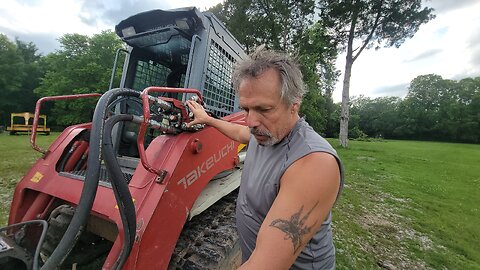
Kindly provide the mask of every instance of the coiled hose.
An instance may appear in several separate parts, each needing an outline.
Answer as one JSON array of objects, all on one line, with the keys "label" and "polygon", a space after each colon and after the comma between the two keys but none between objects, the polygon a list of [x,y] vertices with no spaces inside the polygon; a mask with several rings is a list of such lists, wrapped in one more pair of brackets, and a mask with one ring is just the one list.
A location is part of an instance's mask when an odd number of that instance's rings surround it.
[{"label": "coiled hose", "polygon": [[54,251],[45,263],[41,269],[52,270],[63,264],[68,255],[74,247],[81,234],[85,228],[86,222],[89,216],[95,197],[97,191],[102,157],[102,146],[104,126],[109,104],[120,96],[130,96],[139,97],[140,93],[134,90],[123,88],[116,88],[108,91],[102,95],[97,103],[92,121],[92,127],[90,137],[90,146],[89,155],[87,161],[87,170],[83,188],[79,202],[71,221],[65,233]]}]

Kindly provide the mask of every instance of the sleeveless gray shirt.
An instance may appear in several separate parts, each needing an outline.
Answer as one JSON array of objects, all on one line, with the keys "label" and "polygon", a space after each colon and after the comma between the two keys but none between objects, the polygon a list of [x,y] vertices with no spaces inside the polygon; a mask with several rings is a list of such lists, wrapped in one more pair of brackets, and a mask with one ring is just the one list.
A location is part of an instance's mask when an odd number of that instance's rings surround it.
[{"label": "sleeveless gray shirt", "polygon": [[[245,262],[250,256],[256,245],[257,234],[263,221],[275,199],[279,191],[281,177],[290,165],[300,158],[313,152],[325,152],[331,154],[337,159],[341,176],[339,180],[342,188],[343,184],[343,171],[341,162],[335,151],[328,142],[314,131],[302,117],[296,124],[287,137],[277,144],[272,146],[262,146],[258,144],[255,138],[251,136],[243,169],[236,210],[236,221],[239,234],[243,260]],[[307,244],[290,269],[335,269],[335,249],[333,243],[331,228],[331,213],[327,217],[320,229]]]}]

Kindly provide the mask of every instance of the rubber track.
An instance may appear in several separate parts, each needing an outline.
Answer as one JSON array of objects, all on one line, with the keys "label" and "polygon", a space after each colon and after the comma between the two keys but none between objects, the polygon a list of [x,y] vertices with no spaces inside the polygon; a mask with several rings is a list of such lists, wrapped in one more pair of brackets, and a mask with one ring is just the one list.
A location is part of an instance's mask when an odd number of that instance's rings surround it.
[{"label": "rubber track", "polygon": [[238,191],[234,191],[223,198],[201,214],[195,217],[185,225],[178,241],[168,269],[236,269],[239,264],[235,260],[241,260],[239,244],[239,240],[235,224],[235,204]]},{"label": "rubber track", "polygon": [[[71,269],[72,262],[79,262],[77,269],[86,270],[92,270],[101,269],[106,256],[112,245],[113,244],[87,231],[82,233],[82,234],[77,244],[63,266],[59,267],[59,269]],[[49,226],[44,244],[42,246],[41,254],[47,257],[51,255],[60,241],[68,226],[73,216],[75,210],[73,207],[66,205],[62,205],[53,211],[48,221],[49,222]]]}]

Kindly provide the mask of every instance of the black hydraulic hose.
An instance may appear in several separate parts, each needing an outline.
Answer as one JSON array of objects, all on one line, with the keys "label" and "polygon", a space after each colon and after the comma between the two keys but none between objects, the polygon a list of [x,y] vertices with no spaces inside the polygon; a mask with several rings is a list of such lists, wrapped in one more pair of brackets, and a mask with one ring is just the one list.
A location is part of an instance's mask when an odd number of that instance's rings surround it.
[{"label": "black hydraulic hose", "polygon": [[118,163],[114,149],[111,135],[114,125],[120,121],[133,121],[133,115],[119,114],[121,115],[115,115],[106,120],[104,128],[103,156],[108,173],[116,199],[122,222],[124,233],[124,241],[122,251],[112,269],[120,269],[128,258],[134,242],[136,229],[136,220],[135,207],[124,175]]},{"label": "black hydraulic hose", "polygon": [[27,221],[11,225],[0,229],[0,233],[2,231],[6,231],[12,228],[17,227],[38,223],[43,226],[42,227],[42,231],[39,239],[37,245],[34,255],[33,262],[33,270],[35,270],[39,269],[38,267],[38,263],[40,256],[40,250],[44,241],[46,234],[48,226],[48,223],[44,220],[30,220],[28,221]]},{"label": "black hydraulic hose", "polygon": [[40,257],[40,251],[43,243],[46,236],[48,225],[48,223],[44,220],[38,220],[39,222],[42,226],[42,231],[34,256],[34,263],[33,268],[34,270],[38,270],[39,269],[38,265],[38,261]]},{"label": "black hydraulic hose", "polygon": [[60,242],[54,251],[45,263],[42,269],[55,269],[63,264],[68,255],[74,247],[85,227],[97,191],[100,171],[104,122],[107,115],[109,104],[119,96],[134,96],[139,97],[140,93],[134,90],[122,88],[116,88],[108,91],[102,95],[97,103],[92,121],[92,127],[90,137],[90,146],[89,155],[87,161],[87,171],[81,196],[77,207],[70,223]]}]

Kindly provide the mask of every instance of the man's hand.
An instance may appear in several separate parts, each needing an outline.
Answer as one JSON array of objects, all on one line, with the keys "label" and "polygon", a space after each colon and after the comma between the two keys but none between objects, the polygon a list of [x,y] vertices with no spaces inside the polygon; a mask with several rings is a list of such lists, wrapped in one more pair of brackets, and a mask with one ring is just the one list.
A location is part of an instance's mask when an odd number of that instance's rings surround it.
[{"label": "man's hand", "polygon": [[187,127],[191,127],[192,125],[199,124],[209,124],[210,120],[212,117],[208,115],[202,105],[199,104],[195,101],[191,100],[187,100],[186,102],[191,111],[194,115],[194,120],[188,123],[187,122]]},{"label": "man's hand", "polygon": [[187,100],[187,104],[194,115],[194,120],[186,124],[188,128],[196,124],[205,124],[215,128],[228,137],[238,142],[246,144],[250,138],[250,129],[246,126],[228,122],[221,119],[217,119],[210,116],[206,113],[205,109],[201,105],[196,102],[191,100]]}]

